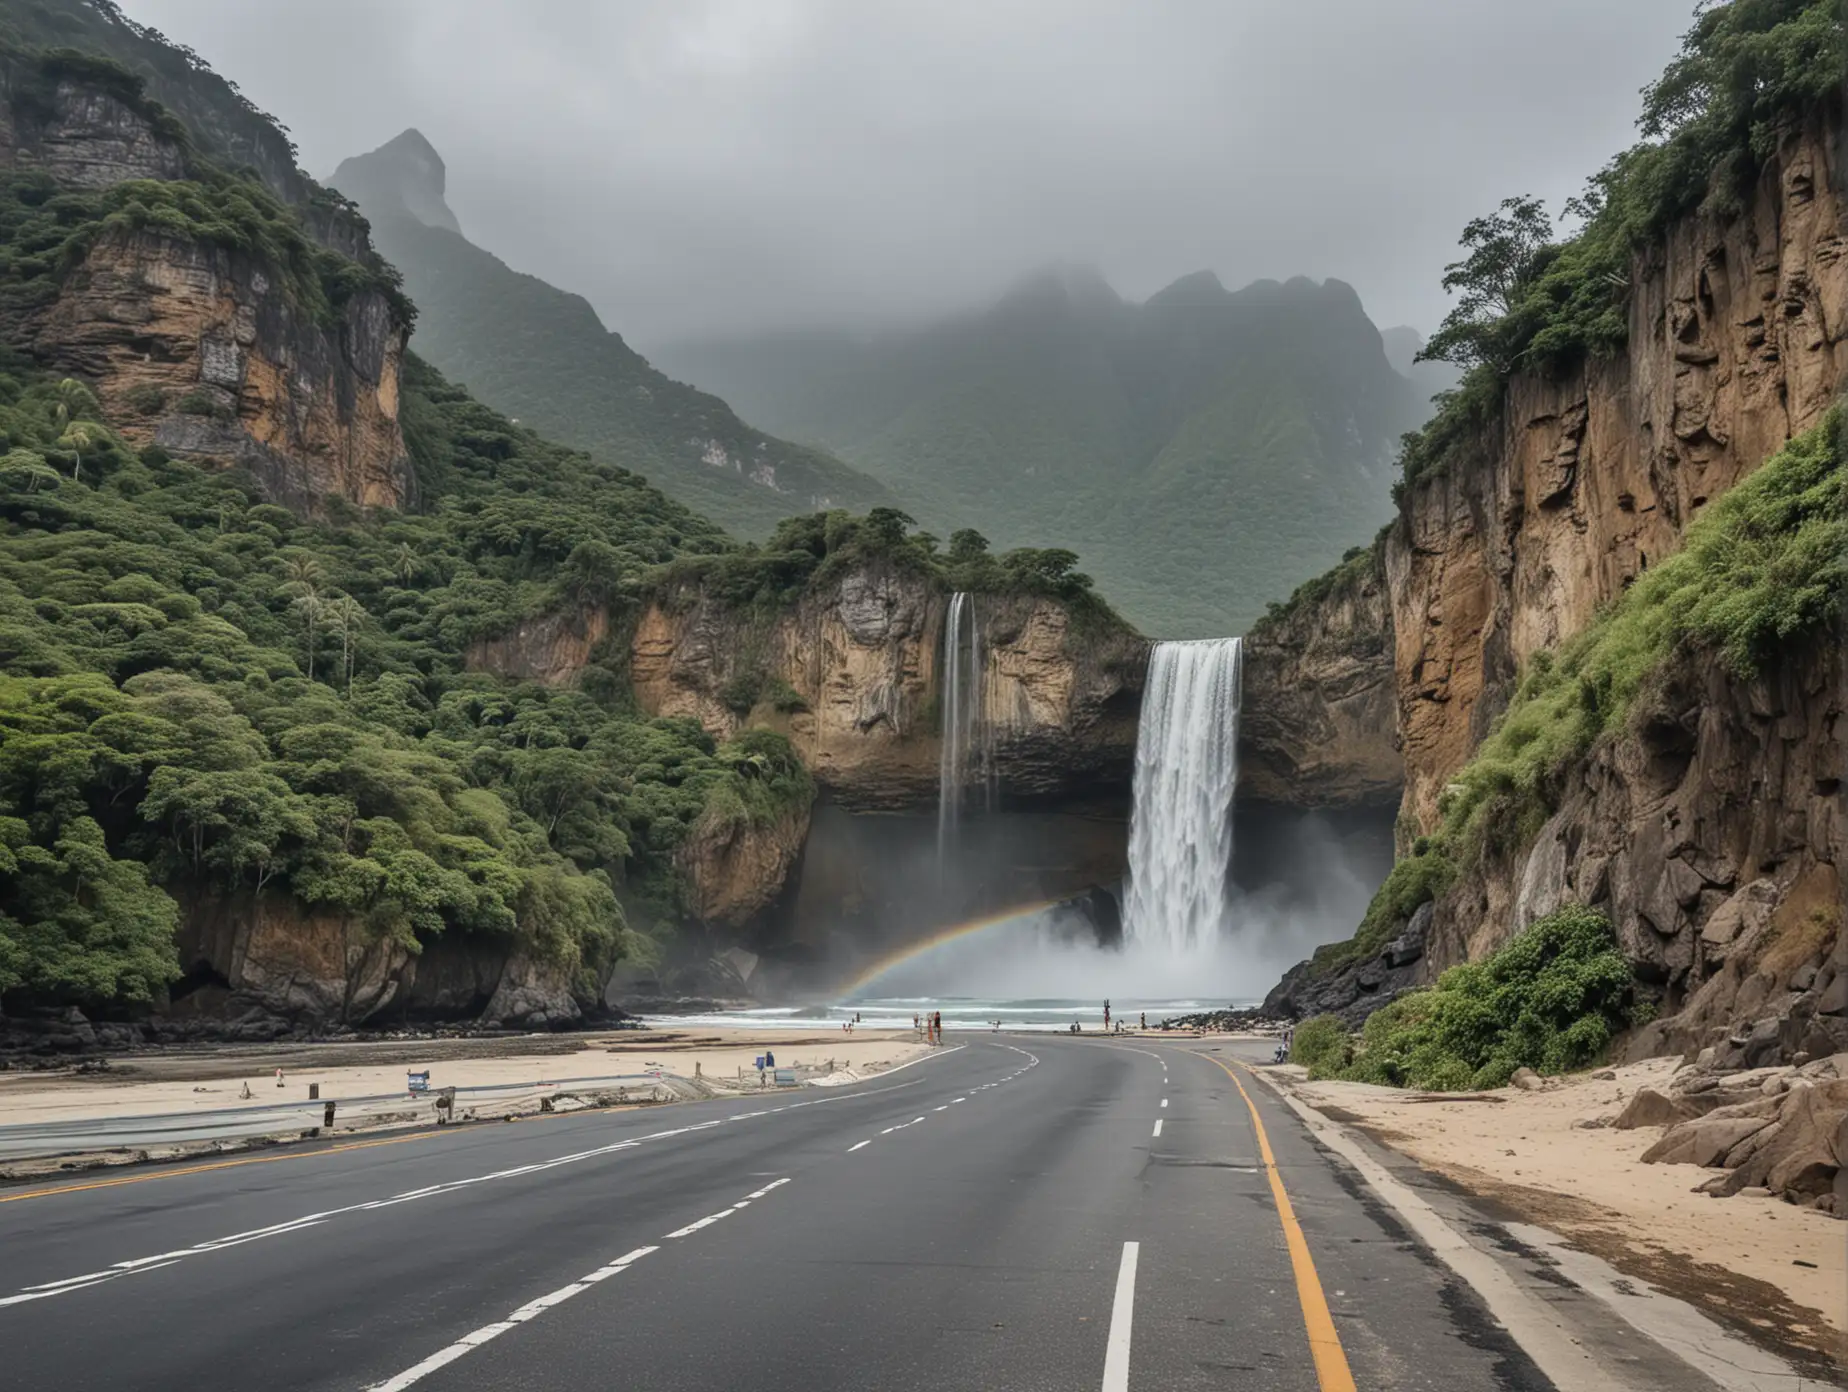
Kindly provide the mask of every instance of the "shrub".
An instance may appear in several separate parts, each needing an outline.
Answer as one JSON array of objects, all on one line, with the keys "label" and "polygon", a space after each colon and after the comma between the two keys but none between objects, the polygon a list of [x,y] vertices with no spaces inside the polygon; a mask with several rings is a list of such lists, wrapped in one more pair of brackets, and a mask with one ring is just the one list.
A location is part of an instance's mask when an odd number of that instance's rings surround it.
[{"label": "shrub", "polygon": [[1289,1062],[1309,1068],[1311,1076],[1325,1076],[1346,1066],[1351,1055],[1350,1037],[1346,1026],[1334,1015],[1320,1015],[1303,1022],[1293,1030]]},{"label": "shrub", "polygon": [[1541,919],[1481,962],[1450,968],[1433,988],[1403,995],[1369,1017],[1353,1059],[1328,1075],[1381,1084],[1443,1091],[1502,1086],[1519,1066],[1554,1074],[1592,1064],[1602,1055],[1615,1031],[1630,1022],[1631,974],[1606,917],[1595,911],[1573,905]]}]

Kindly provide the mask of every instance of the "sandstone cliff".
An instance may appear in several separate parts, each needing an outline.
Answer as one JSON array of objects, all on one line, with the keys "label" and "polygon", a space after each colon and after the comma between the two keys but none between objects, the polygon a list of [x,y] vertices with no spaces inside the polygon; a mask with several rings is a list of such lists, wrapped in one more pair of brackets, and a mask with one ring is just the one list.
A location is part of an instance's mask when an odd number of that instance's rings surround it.
[{"label": "sandstone cliff", "polygon": [[1521,373],[1508,380],[1499,424],[1478,441],[1465,464],[1411,483],[1386,548],[1406,782],[1402,822],[1409,835],[1432,829],[1442,786],[1473,751],[1506,703],[1520,663],[1574,635],[1653,558],[1674,550],[1687,523],[1707,504],[1826,412],[1848,370],[1848,193],[1843,184],[1839,124],[1819,117],[1783,136],[1740,214],[1695,214],[1675,225],[1660,250],[1633,265],[1628,347],[1619,357],[1590,360],[1563,380]]},{"label": "sandstone cliff", "polygon": [[[647,605],[634,627],[629,665],[637,699],[650,714],[693,716],[718,737],[726,737],[751,723],[785,732],[818,782],[853,810],[888,810],[935,804],[940,745],[940,662],[947,598],[927,580],[872,564],[808,593],[773,619],[739,612],[696,591],[677,593]],[[983,660],[981,720],[998,793],[1011,802],[1124,798],[1128,787],[1147,644],[1126,629],[1075,629],[1072,611],[1054,600],[1027,596],[977,596],[974,604]]]},{"label": "sandstone cliff", "polygon": [[710,812],[694,826],[674,857],[688,887],[688,914],[703,926],[734,932],[747,926],[779,897],[792,869],[804,850],[810,824],[810,808],[806,803],[766,823]]},{"label": "sandstone cliff", "polygon": [[1392,806],[1399,801],[1404,771],[1396,740],[1397,698],[1393,666],[1392,614],[1379,548],[1372,548],[1293,596],[1289,603],[1256,624],[1245,640],[1240,730],[1239,799],[1318,809]]},{"label": "sandstone cliff", "polygon": [[[1679,550],[1687,527],[1709,505],[1827,413],[1848,374],[1848,210],[1837,121],[1820,117],[1786,133],[1739,213],[1690,215],[1633,267],[1628,349],[1615,358],[1590,360],[1563,380],[1521,373],[1506,381],[1500,419],[1440,471],[1410,481],[1384,551],[1405,784],[1399,848],[1440,829],[1439,798],[1506,709],[1519,670],[1573,638],[1648,565]],[[1623,722],[1548,776],[1550,819],[1515,845],[1454,844],[1458,879],[1408,917],[1374,924],[1365,945],[1292,970],[1270,1003],[1302,1015],[1332,1009],[1352,1022],[1458,961],[1478,959],[1562,903],[1587,903],[1608,914],[1655,1020],[1626,1044],[1632,1056],[1712,1047],[1728,1067],[1848,1048],[1848,973],[1841,962],[1845,841],[1841,725],[1848,698],[1840,629],[1784,653],[1748,682],[1708,649],[1678,649],[1647,683]],[[1339,622],[1344,591],[1333,586],[1313,621]]]},{"label": "sandstone cliff", "polygon": [[[85,255],[63,275],[53,299],[8,317],[6,337],[54,371],[78,377],[95,387],[108,423],[137,445],[158,444],[173,454],[244,465],[275,501],[306,510],[334,496],[361,505],[402,506],[413,491],[410,466],[398,419],[400,368],[409,330],[396,305],[378,288],[357,288],[331,309],[309,307],[294,289],[305,268],[276,265],[257,254],[171,232],[110,226],[92,238]],[[41,171],[71,187],[99,190],[130,179],[166,181],[200,175],[176,119],[114,79],[48,81],[38,70],[10,61],[0,65],[0,168]],[[323,199],[302,209],[302,232],[353,259],[371,260],[363,226],[337,199]]]},{"label": "sandstone cliff", "polygon": [[184,975],[162,1015],[182,1027],[194,1021],[216,1034],[262,1039],[293,1030],[432,1020],[474,1020],[517,1028],[554,1028],[576,1022],[599,1001],[579,1001],[564,971],[532,956],[516,938],[440,937],[415,955],[395,940],[375,938],[355,919],[309,909],[288,897],[242,894],[182,897],[182,923],[176,942]]}]

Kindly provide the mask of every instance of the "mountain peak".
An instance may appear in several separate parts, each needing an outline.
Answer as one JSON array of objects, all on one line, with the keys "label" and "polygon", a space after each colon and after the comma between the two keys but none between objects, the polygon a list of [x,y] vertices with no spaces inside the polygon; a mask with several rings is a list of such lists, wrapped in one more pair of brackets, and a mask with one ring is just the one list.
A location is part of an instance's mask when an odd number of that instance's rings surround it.
[{"label": "mountain peak", "polygon": [[1221,304],[1232,298],[1217,275],[1212,269],[1202,269],[1179,278],[1148,299],[1147,306],[1153,308],[1172,306],[1196,306]]},{"label": "mountain peak", "polygon": [[370,153],[346,159],[336,170],[331,181],[336,188],[356,200],[369,217],[376,218],[402,213],[424,224],[460,234],[460,225],[445,200],[446,168],[441,156],[420,130],[409,128]]}]

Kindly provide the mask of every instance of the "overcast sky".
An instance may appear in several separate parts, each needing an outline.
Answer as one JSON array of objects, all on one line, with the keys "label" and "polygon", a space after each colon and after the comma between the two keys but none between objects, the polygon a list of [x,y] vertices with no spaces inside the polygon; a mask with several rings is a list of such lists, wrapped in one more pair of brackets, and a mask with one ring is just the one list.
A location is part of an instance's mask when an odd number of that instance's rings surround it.
[{"label": "overcast sky", "polygon": [[1662,70],[1692,18],[1690,0],[609,0],[123,0],[129,14],[192,46],[294,131],[307,169],[317,175],[415,125],[447,159],[450,201],[467,235],[518,268],[589,296],[608,323],[638,343],[840,323],[861,325],[961,309],[1050,261],[1095,264],[1123,294],[1138,299],[1203,266],[1233,287],[1258,277],[1337,276],[1356,285],[1376,323],[1433,327],[1447,306],[1438,282],[1462,223],[1511,193],[1539,193],[1555,207],[1633,136],[1639,88]]}]

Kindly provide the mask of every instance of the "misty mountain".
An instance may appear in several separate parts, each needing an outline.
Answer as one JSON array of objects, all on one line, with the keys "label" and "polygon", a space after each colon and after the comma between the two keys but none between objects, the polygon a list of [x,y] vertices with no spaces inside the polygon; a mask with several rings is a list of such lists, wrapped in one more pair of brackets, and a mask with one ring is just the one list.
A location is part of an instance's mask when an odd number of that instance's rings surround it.
[{"label": "misty mountain", "polygon": [[1382,344],[1388,360],[1396,372],[1408,378],[1418,390],[1422,399],[1427,400],[1456,386],[1461,379],[1462,369],[1452,363],[1441,361],[1418,362],[1415,357],[1424,347],[1426,339],[1416,328],[1401,325],[1381,330]]},{"label": "misty mountain", "polygon": [[[987,309],[914,332],[867,339],[844,334],[803,333],[665,347],[654,355],[666,369],[726,398],[748,421],[832,452],[889,485],[932,530],[975,524],[998,546],[1069,546],[1122,612],[1146,631],[1160,636],[1205,636],[1243,631],[1266,607],[1373,535],[1389,516],[1395,442],[1427,417],[1432,381],[1421,364],[1417,384],[1397,370],[1353,288],[1339,281],[1263,281],[1229,292],[1210,271],[1186,276],[1140,305],[1124,301],[1094,271],[1061,266],[1028,279]],[[1392,345],[1409,370],[1418,342],[1398,334]]]},{"label": "misty mountain", "polygon": [[446,170],[440,155],[418,131],[408,130],[376,151],[343,161],[329,182],[358,203],[372,224],[375,244],[403,273],[407,290],[420,311],[413,344],[421,355],[487,403],[534,429],[646,476],[663,491],[745,536],[762,536],[782,517],[826,507],[864,509],[894,501],[885,486],[822,452],[786,442],[744,424],[722,400],[666,377],[607,328],[586,300],[509,266],[467,240],[444,196]]}]

